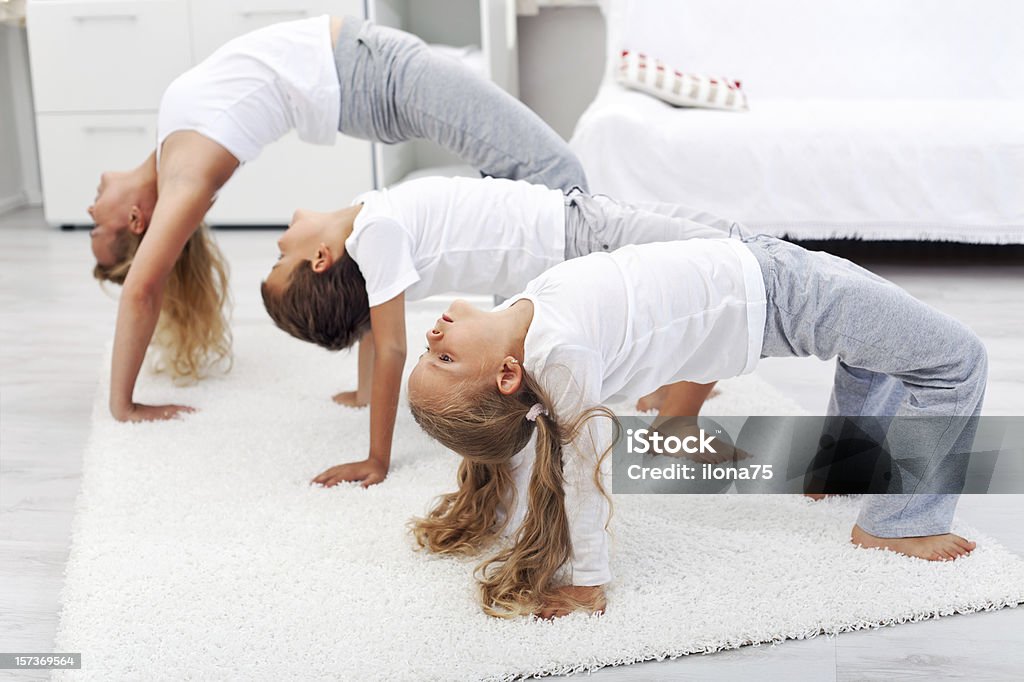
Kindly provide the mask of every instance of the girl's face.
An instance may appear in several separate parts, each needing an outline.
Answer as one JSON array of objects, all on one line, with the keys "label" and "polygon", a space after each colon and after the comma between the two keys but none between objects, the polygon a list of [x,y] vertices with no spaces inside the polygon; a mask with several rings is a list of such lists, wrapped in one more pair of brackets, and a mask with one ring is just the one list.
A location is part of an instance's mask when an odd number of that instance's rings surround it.
[{"label": "girl's face", "polygon": [[456,300],[426,334],[427,349],[421,356],[409,379],[410,397],[416,400],[428,399],[448,391],[455,385],[488,383],[492,375],[498,373],[506,356],[502,344],[495,337],[491,318],[494,314],[483,311],[462,300]]}]

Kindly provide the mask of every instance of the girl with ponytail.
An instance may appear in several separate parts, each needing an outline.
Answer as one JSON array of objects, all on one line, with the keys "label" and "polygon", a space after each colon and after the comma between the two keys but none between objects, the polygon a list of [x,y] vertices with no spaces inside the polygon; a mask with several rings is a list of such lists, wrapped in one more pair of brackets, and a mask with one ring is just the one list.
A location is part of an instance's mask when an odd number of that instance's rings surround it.
[{"label": "girl with ponytail", "polygon": [[[543,617],[560,616],[578,608],[599,612],[604,610],[603,575],[590,576],[580,569],[572,576],[560,575],[572,556],[572,536],[566,506],[564,449],[574,441],[586,420],[599,415],[583,414],[562,426],[544,390],[512,355],[505,359],[509,392],[488,390],[455,402],[437,406],[426,396],[412,403],[412,415],[427,433],[462,455],[456,492],[445,495],[428,515],[413,522],[413,532],[419,546],[432,552],[457,555],[476,555],[498,540],[506,524],[508,512],[516,506],[516,471],[525,476],[520,454],[535,435],[536,449],[523,504],[525,513],[512,546],[503,549],[480,565],[480,596],[485,612],[492,616],[509,617],[534,613]],[[570,461],[570,476],[588,475],[600,499],[590,501],[599,508],[608,502],[596,467],[581,466],[581,461]],[[596,408],[601,417],[612,417],[607,410]]]},{"label": "girl with ponytail", "polygon": [[[414,418],[428,434],[461,456],[457,491],[444,495],[426,517],[414,520],[411,530],[421,548],[437,553],[476,555],[498,545],[478,570],[480,602],[488,614],[505,617],[528,614],[558,616],[575,609],[604,610],[603,586],[611,580],[607,526],[611,509],[605,486],[615,425],[603,402],[623,400],[686,381],[704,384],[753,371],[760,357],[802,355],[838,358],[830,415],[892,415],[894,397],[900,398],[895,415],[933,416],[939,432],[920,434],[919,419],[892,421],[887,441],[900,443],[899,456],[938,462],[934,489],[951,490],[964,479],[947,461],[949,452],[969,452],[976,422],[960,419],[956,429],[947,428],[953,416],[978,416],[987,377],[985,351],[977,337],[964,326],[921,303],[892,284],[844,260],[761,235],[752,239],[698,239],[627,246],[610,253],[595,253],[557,264],[529,283],[525,291],[487,313],[457,300],[427,333],[427,348],[410,376],[408,396]],[[868,495],[850,538],[855,545],[890,550],[929,560],[951,559],[971,552],[975,544],[949,532],[957,498],[955,494]],[[952,388],[959,400],[947,400]]]},{"label": "girl with ponytail", "polygon": [[[457,300],[427,334],[428,349],[409,378],[409,397],[414,418],[427,433],[463,457],[458,474],[459,489],[442,497],[426,517],[414,520],[412,530],[419,545],[431,552],[466,556],[479,554],[498,541],[509,528],[515,540],[479,566],[481,602],[486,613],[501,617],[535,614],[547,617],[563,615],[575,609],[603,612],[605,601],[602,585],[610,580],[606,527],[610,506],[602,481],[612,422],[607,408],[581,405],[580,397],[590,394],[578,381],[558,382],[559,393],[553,392],[550,381],[575,365],[570,355],[558,354],[554,362],[569,361],[564,367],[550,366],[544,385],[523,364],[529,364],[526,330],[535,339],[534,301],[518,297],[513,305],[503,305],[490,314]],[[532,459],[523,455],[532,437],[536,440]]]}]

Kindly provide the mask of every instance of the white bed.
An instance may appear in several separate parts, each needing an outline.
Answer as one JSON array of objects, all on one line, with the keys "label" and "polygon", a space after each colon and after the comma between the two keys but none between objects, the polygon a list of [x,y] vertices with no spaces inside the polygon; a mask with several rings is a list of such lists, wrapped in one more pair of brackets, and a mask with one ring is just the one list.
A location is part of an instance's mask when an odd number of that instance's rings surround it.
[{"label": "white bed", "polygon": [[[927,239],[983,243],[1024,243],[1024,41],[1009,39],[1024,23],[1023,5],[991,0],[974,3],[940,0],[922,8],[905,0],[866,0],[837,18],[832,11],[840,0],[778,0],[748,4],[735,0],[647,0],[635,3],[615,0],[604,7],[609,25],[609,62],[623,49],[644,50],[680,69],[740,79],[749,95],[750,111],[738,112],[674,107],[606,79],[596,99],[580,119],[571,143],[586,168],[592,190],[633,202],[676,202],[700,207],[764,232],[799,238]],[[917,14],[932,25],[904,39]],[[973,41],[983,46],[970,55],[956,56]],[[963,9],[982,15],[964,24]],[[884,36],[866,26],[885,25]],[[946,44],[955,28],[960,41]],[[1017,21],[1015,30],[999,22]],[[793,47],[801,38],[811,44]]]}]

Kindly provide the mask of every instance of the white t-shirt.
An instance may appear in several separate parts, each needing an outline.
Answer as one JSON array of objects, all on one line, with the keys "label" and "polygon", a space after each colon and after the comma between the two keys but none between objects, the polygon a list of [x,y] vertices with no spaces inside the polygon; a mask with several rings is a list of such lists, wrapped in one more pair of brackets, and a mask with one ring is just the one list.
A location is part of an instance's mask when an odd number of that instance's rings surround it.
[{"label": "white t-shirt", "polygon": [[[641,397],[664,385],[684,380],[705,383],[753,371],[760,356],[766,316],[766,294],[759,264],[747,247],[734,239],[693,239],[685,241],[626,246],[610,253],[597,253],[562,263],[531,281],[524,291],[495,308],[501,310],[526,297],[534,303],[533,317],[525,341],[524,368],[544,386],[560,419],[567,422],[591,406]],[[611,423],[607,418],[594,417],[563,455],[567,510],[573,547],[571,568],[573,585],[602,585],[610,580],[607,533],[608,505],[593,481],[598,457],[612,444]],[[531,444],[513,463],[518,495],[508,528],[515,529],[522,521],[534,451]],[[608,478],[611,466],[610,454],[602,465],[602,477]]]},{"label": "white t-shirt", "polygon": [[407,299],[412,300],[451,291],[509,296],[518,292],[533,278],[564,259],[565,231],[564,196],[561,191],[521,181],[491,178],[456,178],[428,177],[409,181],[393,188],[364,193],[352,203],[363,203],[344,247],[364,276],[370,307],[380,305],[404,291]]},{"label": "white t-shirt", "polygon": [[340,88],[334,60],[329,15],[275,24],[243,35],[228,42],[203,61],[174,80],[164,93],[159,109],[157,154],[168,135],[179,130],[193,130],[223,146],[242,163],[254,160],[265,145],[272,143],[294,128],[302,141],[331,145],[336,139],[340,113]]}]

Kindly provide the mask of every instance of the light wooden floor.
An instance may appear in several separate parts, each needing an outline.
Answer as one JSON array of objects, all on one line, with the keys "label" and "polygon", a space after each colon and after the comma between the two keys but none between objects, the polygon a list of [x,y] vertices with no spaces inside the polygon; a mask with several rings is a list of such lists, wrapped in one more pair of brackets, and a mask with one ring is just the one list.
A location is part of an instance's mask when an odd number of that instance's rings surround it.
[{"label": "light wooden floor", "polygon": [[[100,355],[111,337],[116,304],[90,279],[91,259],[86,231],[61,232],[45,227],[37,210],[0,216],[0,652],[51,652],[58,614],[82,454],[97,380],[108,380]],[[598,679],[789,679],[842,680],[912,678],[1019,679],[1024,668],[1024,608],[601,671]],[[985,414],[1011,415],[1024,413],[1024,256],[974,258],[913,252],[877,264],[861,260],[915,295],[971,325],[985,341],[990,353],[990,378]],[[219,231],[218,237],[233,265],[236,321],[265,316],[257,293],[258,280],[275,257],[275,231]],[[764,360],[757,372],[810,410],[820,411],[828,394],[832,366],[812,359]],[[962,515],[1018,553],[1024,554],[1024,497],[1015,495],[966,496],[961,502]],[[0,671],[0,678],[16,679],[12,671]]]}]

